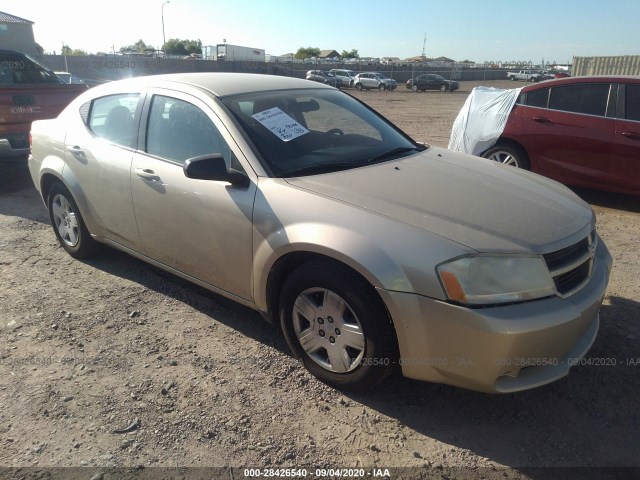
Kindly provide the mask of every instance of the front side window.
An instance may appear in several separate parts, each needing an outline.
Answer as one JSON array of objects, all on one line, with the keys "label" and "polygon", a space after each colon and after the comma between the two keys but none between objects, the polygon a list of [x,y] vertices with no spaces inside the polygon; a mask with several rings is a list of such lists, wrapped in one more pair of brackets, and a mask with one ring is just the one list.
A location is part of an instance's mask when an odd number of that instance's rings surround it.
[{"label": "front side window", "polygon": [[276,177],[289,177],[348,169],[388,160],[411,154],[421,148],[392,126],[384,119],[350,96],[338,91],[321,89],[305,89],[235,95],[222,99],[255,146],[266,170]]},{"label": "front side window", "polygon": [[640,121],[640,84],[627,84],[625,88],[625,118],[629,120]]},{"label": "front side window", "polygon": [[[90,130],[96,137],[105,139],[115,144],[127,147],[134,147],[137,132],[137,128],[133,121],[140,97],[138,93],[126,93],[124,94],[111,95],[95,99],[91,102],[85,122]],[[81,114],[84,120],[84,113],[85,109],[81,107]]]},{"label": "front side window", "polygon": [[551,109],[584,114],[601,116],[605,116],[608,102],[610,86],[609,84],[595,84],[583,83],[581,84],[569,85],[551,88],[549,102],[549,108]]},{"label": "front side window", "polygon": [[152,100],[147,126],[145,151],[149,154],[182,164],[189,158],[216,153],[221,153],[225,160],[230,161],[230,149],[218,130],[205,112],[196,106],[180,99],[159,95],[155,95]]}]

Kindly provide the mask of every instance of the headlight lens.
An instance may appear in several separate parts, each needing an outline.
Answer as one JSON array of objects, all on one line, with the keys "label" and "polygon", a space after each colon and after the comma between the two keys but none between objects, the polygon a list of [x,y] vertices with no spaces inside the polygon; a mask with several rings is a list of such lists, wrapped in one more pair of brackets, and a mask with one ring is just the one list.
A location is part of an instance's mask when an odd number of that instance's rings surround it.
[{"label": "headlight lens", "polygon": [[442,283],[449,299],[456,302],[472,305],[481,305],[516,302],[540,298],[556,294],[555,284],[543,259],[538,256],[529,257],[525,256],[500,256],[478,255],[464,257],[439,265],[437,269]]}]

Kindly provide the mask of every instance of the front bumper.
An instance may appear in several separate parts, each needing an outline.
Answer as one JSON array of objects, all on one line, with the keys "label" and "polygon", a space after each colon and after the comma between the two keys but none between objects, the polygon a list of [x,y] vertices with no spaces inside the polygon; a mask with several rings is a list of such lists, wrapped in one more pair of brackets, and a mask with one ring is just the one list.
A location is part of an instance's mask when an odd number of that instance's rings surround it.
[{"label": "front bumper", "polygon": [[586,354],[596,337],[599,325],[599,311],[607,287],[612,260],[604,242],[599,241],[595,256],[593,273],[588,283],[578,292],[567,298],[556,297],[512,305],[474,309],[455,305],[414,294],[379,290],[394,322],[400,348],[402,375],[415,379],[449,384],[483,392],[498,393],[514,392],[544,385],[567,375],[571,367]]}]

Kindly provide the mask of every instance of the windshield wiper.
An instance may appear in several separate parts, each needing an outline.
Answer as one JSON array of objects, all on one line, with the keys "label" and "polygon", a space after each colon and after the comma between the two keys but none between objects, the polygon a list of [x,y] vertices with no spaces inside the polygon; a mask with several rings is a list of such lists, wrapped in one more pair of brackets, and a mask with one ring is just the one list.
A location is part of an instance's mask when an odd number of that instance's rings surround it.
[{"label": "windshield wiper", "polygon": [[291,177],[308,175],[326,173],[359,167],[363,165],[353,162],[335,162],[331,163],[321,163],[303,167],[293,170],[285,172],[283,177]]},{"label": "windshield wiper", "polygon": [[365,162],[369,165],[380,162],[395,158],[397,158],[400,154],[405,153],[412,151],[422,151],[426,149],[420,146],[415,146],[411,147],[397,147],[388,151],[384,152],[369,159]]}]

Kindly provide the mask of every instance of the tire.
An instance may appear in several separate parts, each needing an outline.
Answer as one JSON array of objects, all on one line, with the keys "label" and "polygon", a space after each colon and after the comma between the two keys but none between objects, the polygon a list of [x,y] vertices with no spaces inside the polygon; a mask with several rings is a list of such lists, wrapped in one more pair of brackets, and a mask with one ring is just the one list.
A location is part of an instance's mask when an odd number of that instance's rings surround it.
[{"label": "tire", "polygon": [[362,85],[361,83],[357,83],[356,85],[355,83],[355,88],[357,91],[361,91],[362,89]]},{"label": "tire", "polygon": [[521,148],[515,145],[500,145],[491,148],[482,154],[482,157],[507,165],[513,166],[517,168],[521,168],[526,170],[530,170],[530,164],[529,159],[525,151]]},{"label": "tire", "polygon": [[378,90],[381,91],[385,91],[386,88],[384,84],[382,82],[380,85],[379,83]]},{"label": "tire", "polygon": [[418,87],[417,85],[413,85],[411,89],[414,92],[418,92]]},{"label": "tire", "polygon": [[47,205],[51,222],[56,236],[60,244],[72,257],[80,259],[89,257],[95,254],[99,249],[99,243],[94,240],[88,231],[75,201],[73,197],[65,186],[56,181],[50,188],[47,195]]},{"label": "tire", "polygon": [[395,333],[383,303],[370,285],[355,273],[342,266],[325,262],[312,261],[299,267],[286,280],[280,295],[280,321],[285,338],[293,353],[317,379],[335,388],[352,391],[360,391],[372,388],[392,372],[398,358]]},{"label": "tire", "polygon": [[442,84],[439,89],[440,89],[441,92],[444,93],[448,90],[446,85],[444,84]]}]

